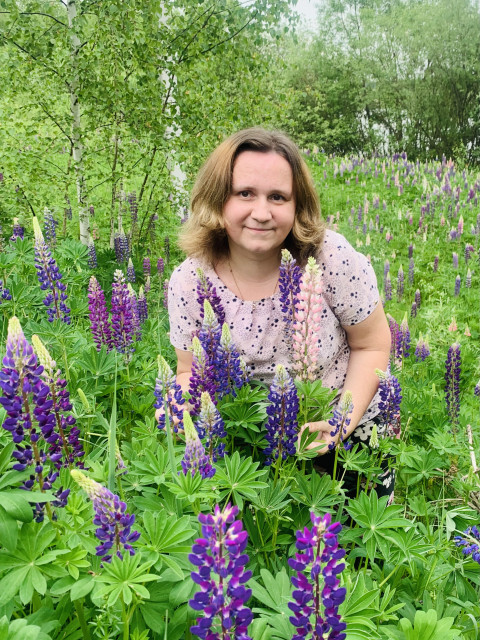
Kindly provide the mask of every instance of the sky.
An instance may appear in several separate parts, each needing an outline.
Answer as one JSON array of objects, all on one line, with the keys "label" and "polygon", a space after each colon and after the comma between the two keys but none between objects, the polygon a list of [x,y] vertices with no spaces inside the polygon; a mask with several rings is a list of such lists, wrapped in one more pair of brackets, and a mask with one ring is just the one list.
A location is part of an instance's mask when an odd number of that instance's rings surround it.
[{"label": "sky", "polygon": [[318,4],[319,0],[298,0],[295,9],[305,21],[308,26],[313,27],[316,20],[316,4]]}]

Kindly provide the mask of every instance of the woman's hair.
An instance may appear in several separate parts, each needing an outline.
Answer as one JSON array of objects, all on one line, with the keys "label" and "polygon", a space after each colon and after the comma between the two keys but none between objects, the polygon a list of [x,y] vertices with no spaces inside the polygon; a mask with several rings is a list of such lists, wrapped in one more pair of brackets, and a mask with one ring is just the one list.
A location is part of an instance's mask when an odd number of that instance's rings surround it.
[{"label": "woman's hair", "polygon": [[230,136],[216,148],[199,171],[191,196],[191,216],[185,224],[179,238],[179,245],[187,254],[213,264],[221,257],[228,256],[229,248],[228,239],[223,220],[223,209],[232,191],[232,177],[235,160],[243,151],[254,151],[264,153],[274,152],[284,158],[291,167],[293,179],[293,194],[295,201],[295,217],[293,227],[284,243],[284,248],[288,249],[299,264],[303,266],[310,255],[316,255],[322,243],[325,227],[321,218],[319,201],[310,172],[297,147],[284,133],[277,131],[269,131],[257,127],[242,130]]}]

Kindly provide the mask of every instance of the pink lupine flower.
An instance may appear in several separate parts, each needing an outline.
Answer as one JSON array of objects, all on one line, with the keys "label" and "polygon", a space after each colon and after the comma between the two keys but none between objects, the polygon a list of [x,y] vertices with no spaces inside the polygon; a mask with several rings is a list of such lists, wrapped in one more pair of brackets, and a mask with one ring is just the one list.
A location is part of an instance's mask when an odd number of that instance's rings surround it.
[{"label": "pink lupine flower", "polygon": [[301,281],[293,328],[293,369],[299,379],[306,381],[315,379],[318,366],[318,356],[319,350],[318,339],[321,323],[320,318],[323,307],[321,293],[321,272],[313,257],[310,257]]},{"label": "pink lupine flower", "polygon": [[452,320],[448,328],[448,331],[454,332],[452,331],[457,331],[458,329],[455,317],[452,317]]}]

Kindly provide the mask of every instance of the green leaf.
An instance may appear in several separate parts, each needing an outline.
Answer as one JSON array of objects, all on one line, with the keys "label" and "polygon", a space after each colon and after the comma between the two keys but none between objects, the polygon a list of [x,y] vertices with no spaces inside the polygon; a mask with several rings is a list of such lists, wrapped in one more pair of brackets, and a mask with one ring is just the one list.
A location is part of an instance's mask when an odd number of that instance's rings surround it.
[{"label": "green leaf", "polygon": [[227,456],[224,458],[225,468],[217,467],[217,472],[215,478],[218,485],[221,490],[222,499],[226,496],[233,496],[235,502],[241,510],[243,507],[243,498],[250,500],[255,499],[258,490],[266,488],[268,485],[260,480],[268,474],[268,470],[258,470],[259,462],[253,463],[252,458],[240,459],[240,455],[237,450],[232,456]]},{"label": "green leaf", "polygon": [[85,597],[92,589],[94,585],[94,580],[93,576],[88,576],[78,581],[75,582],[70,591],[70,597],[72,601]]},{"label": "green leaf", "polygon": [[17,520],[10,516],[2,506],[0,506],[0,536],[3,544],[7,550],[14,551],[17,545],[18,535],[18,525]]}]

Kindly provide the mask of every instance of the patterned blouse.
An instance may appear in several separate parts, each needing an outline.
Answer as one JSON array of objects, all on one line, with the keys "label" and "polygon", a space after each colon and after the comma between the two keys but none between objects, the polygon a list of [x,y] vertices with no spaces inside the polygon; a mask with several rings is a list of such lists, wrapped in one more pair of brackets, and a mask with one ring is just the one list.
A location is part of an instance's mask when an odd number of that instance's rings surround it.
[{"label": "patterned blouse", "polygon": [[[186,351],[190,349],[192,337],[201,326],[200,311],[196,291],[197,279],[196,270],[200,267],[216,289],[225,311],[225,320],[229,325],[234,343],[252,371],[253,377],[268,384],[272,382],[276,365],[283,364],[288,368],[290,360],[285,338],[279,291],[270,297],[255,301],[243,301],[227,288],[217,275],[213,267],[194,258],[188,258],[172,272],[169,285],[168,306],[170,325],[170,341],[175,348]],[[380,300],[375,273],[367,258],[353,248],[343,236],[327,229],[317,260],[322,272],[322,293],[324,304],[322,314],[322,325],[319,337],[319,375],[324,385],[341,392],[344,383],[350,352],[343,326],[351,326],[362,322],[373,312]],[[371,419],[378,414],[378,392],[376,393],[359,424]]]}]

